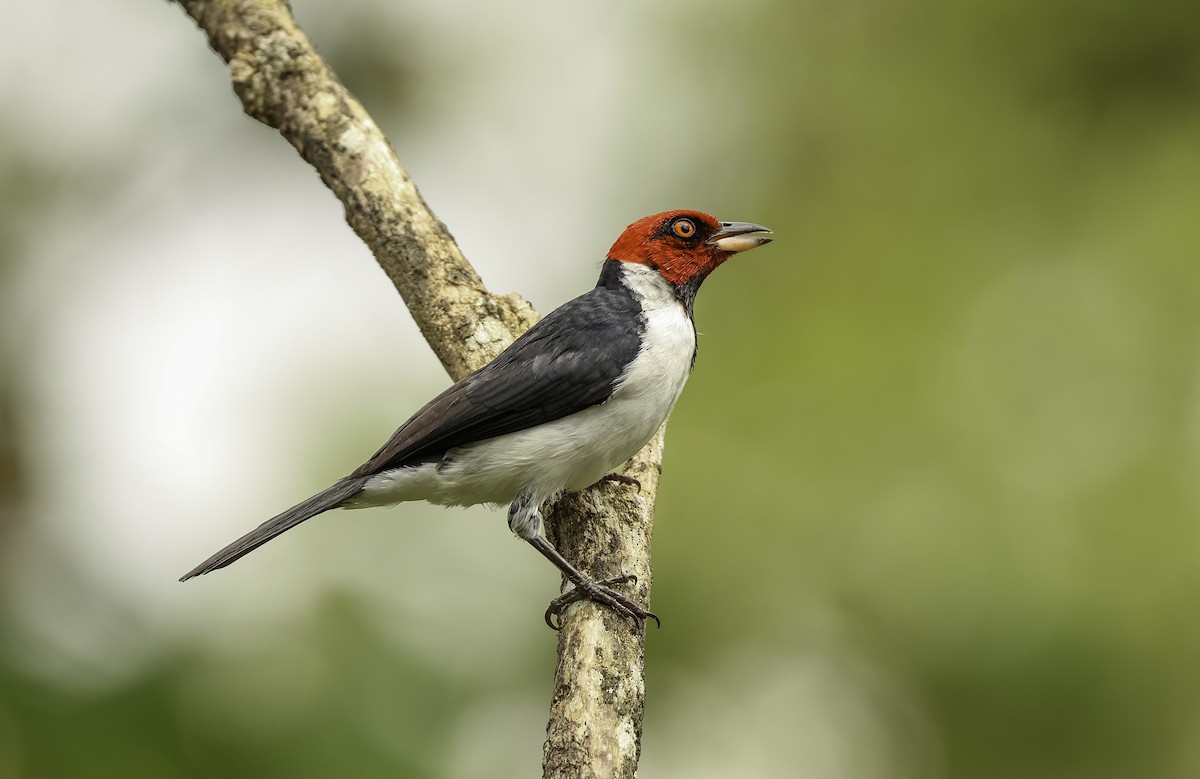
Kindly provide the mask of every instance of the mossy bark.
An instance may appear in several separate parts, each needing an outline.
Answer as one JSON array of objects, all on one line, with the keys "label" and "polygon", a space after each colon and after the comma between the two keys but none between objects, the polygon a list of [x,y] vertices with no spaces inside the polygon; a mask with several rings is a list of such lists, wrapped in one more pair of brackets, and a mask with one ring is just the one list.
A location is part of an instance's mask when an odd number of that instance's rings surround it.
[{"label": "mossy bark", "polygon": [[[458,379],[488,362],[537,320],[537,312],[520,295],[489,293],[443,223],[431,212],[384,135],[359,102],[344,87],[297,24],[284,0],[177,0],[208,37],[210,46],[227,63],[234,90],[248,115],[278,131],[318,173],[344,207],[348,224],[365,242],[402,297],[425,338],[453,379]],[[558,660],[543,759],[545,777],[634,777],[639,756],[644,699],[644,632],[617,615],[588,601],[569,607],[558,637]],[[648,603],[651,578],[650,553],[651,526],[662,453],[662,431],[631,463],[627,472],[640,481],[640,488],[610,483],[557,501],[545,514],[552,543],[577,567],[598,579],[628,572],[639,578],[632,591],[637,600]]]}]

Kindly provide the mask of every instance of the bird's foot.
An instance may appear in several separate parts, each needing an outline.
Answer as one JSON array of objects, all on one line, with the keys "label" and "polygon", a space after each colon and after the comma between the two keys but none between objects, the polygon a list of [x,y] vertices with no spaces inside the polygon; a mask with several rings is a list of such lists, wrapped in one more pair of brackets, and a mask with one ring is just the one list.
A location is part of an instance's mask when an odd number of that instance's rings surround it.
[{"label": "bird's foot", "polygon": [[638,630],[643,629],[646,618],[653,618],[661,628],[661,622],[656,614],[641,607],[625,596],[613,589],[613,585],[638,581],[635,575],[623,575],[597,581],[585,575],[572,565],[543,536],[536,536],[527,540],[540,553],[552,562],[575,587],[566,593],[551,601],[544,616],[547,625],[556,631],[562,627],[562,616],[566,607],[575,602],[586,598],[610,608],[619,614],[633,619]]},{"label": "bird's foot", "polygon": [[633,575],[623,575],[597,581],[585,578],[571,590],[551,601],[544,615],[547,625],[556,630],[562,629],[562,614],[567,606],[580,600],[587,599],[609,607],[619,614],[633,619],[637,629],[643,629],[646,619],[653,619],[658,627],[662,627],[660,620],[656,614],[639,606],[630,599],[613,589],[613,585],[628,583],[636,583],[637,577]]},{"label": "bird's foot", "polygon": [[634,477],[621,473],[609,473],[600,479],[597,483],[597,485],[609,482],[633,486],[637,491],[641,491],[641,485],[639,480]]}]

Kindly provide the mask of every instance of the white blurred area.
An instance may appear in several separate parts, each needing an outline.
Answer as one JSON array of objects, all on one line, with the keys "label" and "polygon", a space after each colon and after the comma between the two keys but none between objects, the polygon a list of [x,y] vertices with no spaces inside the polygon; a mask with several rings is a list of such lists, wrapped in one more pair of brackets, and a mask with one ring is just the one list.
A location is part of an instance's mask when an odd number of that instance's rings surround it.
[{"label": "white blurred area", "polygon": [[[181,586],[173,580],[218,547],[360,463],[421,402],[448,382],[371,254],[344,223],[340,206],[281,137],[243,116],[222,66],[191,21],[170,3],[126,2],[105,6],[25,8],[30,29],[55,27],[58,14],[70,12],[73,23],[53,52],[9,27],[3,93],[18,106],[29,154],[54,162],[66,177],[76,167],[104,171],[104,188],[83,187],[58,207],[56,218],[29,243],[6,326],[19,348],[34,350],[36,370],[21,425],[40,455],[33,477],[36,519],[8,553],[17,561],[4,595],[25,618],[24,659],[47,672],[116,681],[174,640],[246,642],[308,607],[319,590],[339,585],[365,594],[394,619],[456,622],[482,597],[483,622],[515,619],[552,590],[556,577],[510,537],[500,514],[415,507],[327,515],[227,571]],[[539,7],[480,9],[457,3],[410,8],[375,2],[370,14],[399,14],[428,26],[430,57],[497,46],[517,53],[452,76],[466,82],[391,137],[430,204],[451,228],[480,272],[496,291],[519,290],[545,310],[588,287],[615,229],[641,212],[612,202],[606,191],[618,116],[577,110],[584,103],[619,105],[620,62],[597,44],[596,24],[622,24],[619,15],[540,14]],[[339,35],[339,11],[328,4],[300,2],[294,12],[320,48],[323,34]],[[65,588],[40,576],[48,558],[67,558],[81,580]],[[30,88],[20,70],[41,72],[54,89]],[[506,584],[480,595],[473,570]],[[92,33],[97,25],[122,32],[120,45]],[[453,643],[428,649],[443,658]],[[313,449],[340,445],[314,458]]]},{"label": "white blurred area", "polygon": [[[21,431],[38,454],[31,473],[33,515],[8,546],[0,595],[21,628],[5,645],[24,669],[80,688],[117,685],[185,643],[201,657],[180,694],[183,717],[244,732],[301,718],[337,680],[320,655],[294,643],[289,626],[329,593],[346,593],[368,604],[381,634],[449,675],[495,675],[535,647],[545,656],[546,690],[491,694],[466,707],[452,741],[450,768],[462,776],[528,775],[536,770],[553,658],[552,636],[538,634],[542,607],[557,589],[558,575],[508,533],[501,513],[412,506],[324,515],[226,570],[180,585],[176,578],[222,545],[353,468],[447,379],[368,251],[343,222],[340,206],[282,138],[243,116],[221,64],[189,19],[172,3],[138,0],[72,5],[60,1],[22,6],[20,24],[0,27],[0,88],[28,154],[81,183],[30,236],[15,288],[4,291],[3,345],[32,353],[31,393],[22,399]],[[671,206],[720,210],[722,203],[680,202],[671,175],[720,146],[741,112],[731,91],[718,115],[700,98],[679,99],[661,86],[675,72],[641,6],[455,3],[359,3],[381,22],[425,29],[409,38],[426,79],[444,74],[453,88],[422,82],[422,117],[379,120],[425,196],[495,292],[519,291],[544,312],[590,286],[604,252],[625,223]],[[645,772],[652,776],[768,775],[780,760],[804,759],[810,777],[903,775],[905,763],[926,764],[903,750],[878,709],[900,700],[879,668],[843,662],[817,649],[725,658],[697,673],[663,670],[677,694],[652,708]],[[341,4],[294,0],[296,16],[318,46],[347,34]],[[797,729],[810,734],[786,755],[768,753]],[[673,99],[651,127],[638,121],[647,105]],[[742,685],[748,663],[761,663],[760,684]],[[690,749],[698,734],[713,745],[703,761]],[[923,735],[918,713],[898,715]]]}]

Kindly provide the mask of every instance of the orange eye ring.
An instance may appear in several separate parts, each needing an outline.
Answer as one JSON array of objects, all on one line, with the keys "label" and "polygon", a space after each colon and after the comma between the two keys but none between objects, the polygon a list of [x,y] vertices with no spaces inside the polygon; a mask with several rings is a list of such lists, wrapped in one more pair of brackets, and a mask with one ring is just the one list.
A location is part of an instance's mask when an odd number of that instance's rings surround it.
[{"label": "orange eye ring", "polygon": [[682,218],[675,221],[672,228],[675,235],[685,239],[693,237],[696,233],[696,226],[690,219]]}]

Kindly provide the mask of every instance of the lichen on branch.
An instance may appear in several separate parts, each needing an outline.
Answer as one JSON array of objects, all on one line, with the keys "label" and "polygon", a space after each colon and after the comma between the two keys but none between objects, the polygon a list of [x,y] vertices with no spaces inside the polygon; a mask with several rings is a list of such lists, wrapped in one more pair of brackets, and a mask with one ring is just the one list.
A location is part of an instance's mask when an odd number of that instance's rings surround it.
[{"label": "lichen on branch", "polygon": [[[234,89],[247,115],[277,130],[319,174],[326,185],[344,205],[347,222],[366,243],[403,298],[422,333],[452,377],[457,379],[485,364],[538,318],[532,307],[518,295],[489,294],[473,267],[468,263],[444,224],[431,212],[387,140],[360,103],[344,87],[279,0],[179,0],[181,4],[207,34],[210,45],[227,64]],[[488,338],[473,337],[482,331]]]},{"label": "lichen on branch", "polygon": [[[489,293],[443,223],[431,212],[380,129],[323,60],[293,18],[285,0],[177,0],[208,37],[210,46],[227,63],[233,87],[247,115],[277,130],[315,170],[344,207],[347,221],[369,248],[402,297],[425,338],[455,380],[484,365],[536,321],[538,315],[521,296]],[[644,696],[644,634],[610,611],[585,600],[568,608],[558,639],[558,662],[543,757],[545,777],[634,777],[639,757]],[[552,543],[578,568],[598,578],[631,572],[638,577],[633,597],[649,603],[651,526],[662,453],[662,431],[631,462],[627,472],[640,481],[640,488],[609,484],[560,499],[545,513]],[[541,607],[530,608],[531,629],[540,624]]]}]

